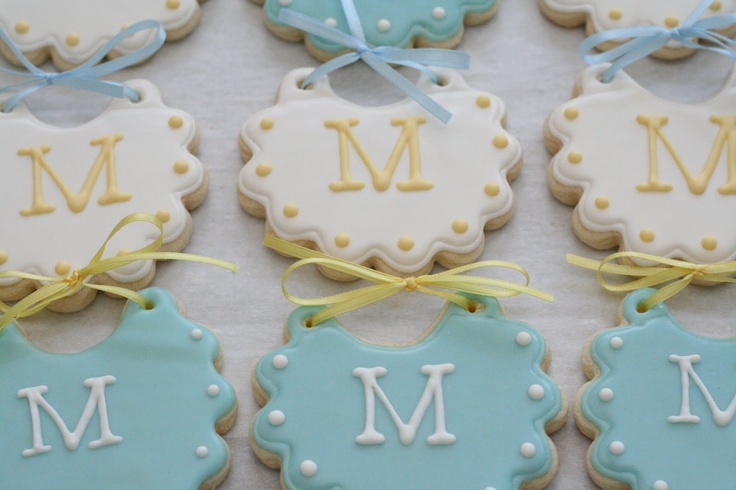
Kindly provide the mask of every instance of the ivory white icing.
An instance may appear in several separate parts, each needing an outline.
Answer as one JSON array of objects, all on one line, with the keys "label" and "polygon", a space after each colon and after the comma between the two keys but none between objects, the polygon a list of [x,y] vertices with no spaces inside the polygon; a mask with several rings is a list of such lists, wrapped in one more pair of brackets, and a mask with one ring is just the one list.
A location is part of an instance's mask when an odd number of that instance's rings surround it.
[{"label": "ivory white icing", "polygon": [[[87,265],[112,229],[125,216],[137,212],[156,213],[163,210],[169,219],[164,224],[164,242],[172,242],[184,234],[189,216],[182,202],[183,197],[196,191],[204,184],[205,168],[187,149],[196,136],[196,125],[190,115],[163,105],[157,88],[148,81],[137,80],[126,83],[140,93],[142,99],[137,104],[127,100],[113,100],[108,108],[94,120],[75,128],[56,128],[40,121],[22,104],[9,113],[0,113],[0,159],[3,163],[0,175],[5,183],[0,211],[0,254],[6,258],[0,269],[23,271],[56,277],[56,264],[60,261],[68,262],[72,270]],[[110,241],[105,257],[113,256],[123,249],[134,250],[149,244],[158,232],[152,225],[136,224],[125,228]],[[145,277],[153,265],[149,261],[132,264],[108,273],[114,280],[131,283]],[[41,163],[41,158],[19,150],[44,148],[43,159],[74,196],[77,211],[72,210],[59,185]],[[111,175],[115,178],[119,191],[130,194],[130,200],[101,204],[97,200],[109,192]],[[121,135],[106,158],[101,145],[91,143],[94,139],[110,135]],[[37,209],[37,198],[56,209],[23,215],[22,211]],[[85,204],[83,197],[84,182],[91,179],[94,184]],[[18,278],[0,279],[0,287],[15,284]],[[40,189],[34,189],[34,172],[40,175]],[[174,170],[176,162],[186,163],[184,172]],[[171,117],[182,124],[175,128],[170,125]],[[94,176],[96,160],[99,174]]]},{"label": "ivory white icing", "polygon": [[[291,241],[309,240],[325,253],[359,263],[378,257],[392,269],[402,273],[414,273],[429,264],[441,252],[468,254],[483,246],[486,222],[509,215],[514,205],[506,174],[521,161],[520,143],[503,129],[504,105],[497,97],[471,89],[457,72],[446,70],[436,71],[447,84],[439,86],[423,78],[417,86],[454,114],[449,124],[443,125],[410,99],[382,107],[361,107],[343,100],[333,92],[325,78],[306,91],[298,88],[298,84],[311,70],[301,69],[289,73],[282,83],[276,105],[249,118],[239,136],[254,155],[241,172],[238,184],[239,193],[265,207],[268,226],[280,237]],[[367,160],[371,161],[378,176],[369,174]]]},{"label": "ivory white icing", "polygon": [[[66,62],[73,65],[81,64],[94,55],[104,43],[118,33],[122,27],[143,20],[153,19],[159,21],[167,32],[183,28],[192,22],[196,22],[200,14],[199,0],[107,0],[103,2],[95,0],[76,0],[72,3],[56,0],[3,0],[0,10],[0,26],[24,54],[48,48],[53,50]],[[143,31],[127,39],[115,49],[122,53],[130,52],[143,46],[153,38],[155,32]],[[76,42],[69,42],[69,35],[76,36]]]},{"label": "ivory white icing", "polygon": [[620,235],[622,249],[702,263],[732,260],[736,257],[736,229],[729,218],[736,209],[736,90],[732,77],[721,93],[709,101],[694,106],[665,100],[648,92],[623,72],[618,72],[610,83],[603,83],[598,79],[608,65],[587,67],[578,78],[579,96],[557,108],[550,116],[547,127],[552,138],[560,141],[563,146],[551,161],[550,176],[556,183],[568,188],[582,188],[582,195],[575,209],[585,230],[601,233],[614,232]]}]

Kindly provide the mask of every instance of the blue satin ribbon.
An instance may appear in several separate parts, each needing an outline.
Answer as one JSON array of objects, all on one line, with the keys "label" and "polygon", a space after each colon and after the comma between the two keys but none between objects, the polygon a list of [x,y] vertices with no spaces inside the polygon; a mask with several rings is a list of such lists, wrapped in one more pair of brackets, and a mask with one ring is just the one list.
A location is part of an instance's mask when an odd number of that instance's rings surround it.
[{"label": "blue satin ribbon", "polygon": [[405,66],[423,72],[436,83],[440,83],[439,77],[427,65],[460,69],[467,69],[469,65],[469,55],[452,50],[427,48],[415,49],[407,49],[385,46],[372,48],[368,45],[353,0],[341,0],[351,34],[344,33],[315,19],[289,9],[280,9],[278,20],[285,24],[353,50],[330,61],[315,69],[303,82],[302,88],[305,88],[321,77],[346,66],[361,60],[444,123],[448,122],[453,115],[430,97],[419,89],[410,81],[390,66],[390,64]]},{"label": "blue satin ribbon", "polygon": [[[50,85],[54,85],[94,92],[118,98],[127,98],[135,102],[139,101],[139,95],[135,90],[121,83],[97,79],[145,60],[159,50],[165,41],[166,34],[161,24],[153,20],[146,20],[134,24],[120,32],[106,43],[91,59],[69,71],[54,73],[45,72],[32,64],[23,54],[2,29],[0,29],[0,38],[23,65],[27,68],[28,72],[7,69],[0,66],[0,71],[28,78],[29,80],[1,87],[0,93],[17,91],[3,103],[3,112],[11,112],[21,100],[34,92]],[[156,28],[157,33],[154,39],[134,52],[100,63],[119,43],[141,31]]]},{"label": "blue satin ribbon", "polygon": [[[736,24],[736,14],[722,15],[698,19],[715,0],[702,0],[695,10],[676,28],[671,29],[657,26],[637,26],[600,32],[585,39],[580,46],[580,51],[585,62],[589,64],[612,63],[601,79],[607,84],[620,69],[648,56],[662,48],[673,39],[687,48],[706,50],[722,54],[736,61],[735,41],[712,30],[721,29]],[[592,49],[603,43],[621,39],[630,39],[629,41],[609,51],[596,54],[589,54]],[[702,45],[697,40],[706,41],[712,45]]]}]

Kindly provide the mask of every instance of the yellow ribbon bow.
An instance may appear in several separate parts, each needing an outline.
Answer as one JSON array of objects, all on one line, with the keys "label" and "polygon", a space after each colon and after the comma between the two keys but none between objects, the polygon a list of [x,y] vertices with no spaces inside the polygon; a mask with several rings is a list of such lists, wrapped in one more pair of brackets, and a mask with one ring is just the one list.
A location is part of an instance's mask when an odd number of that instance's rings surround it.
[{"label": "yellow ribbon bow", "polygon": [[[604,289],[614,292],[628,292],[643,288],[666,285],[640,303],[639,307],[641,311],[646,311],[658,304],[672,297],[684,289],[695,280],[704,282],[717,283],[736,283],[736,278],[732,277],[736,272],[736,261],[710,264],[696,264],[685,261],[667,258],[636,252],[620,252],[610,255],[601,261],[584,258],[571,254],[567,254],[566,258],[568,262],[574,265],[597,271],[598,280]],[[652,266],[636,266],[611,263],[620,258],[637,259],[649,261],[660,265]],[[640,278],[621,284],[616,284],[605,281],[603,273],[621,275]]]},{"label": "yellow ribbon bow", "polygon": [[[281,239],[272,235],[266,235],[262,244],[283,254],[302,259],[289,267],[284,273],[282,279],[282,290],[286,298],[295,303],[304,306],[327,306],[311,318],[307,325],[311,327],[337,315],[363,307],[386,298],[401,291],[416,291],[440,297],[452,302],[469,311],[474,311],[474,301],[455,293],[461,292],[493,297],[509,297],[524,293],[548,301],[553,301],[552,295],[529,286],[530,276],[521,266],[505,261],[484,261],[444,271],[434,275],[430,274],[415,277],[401,278],[318,252]],[[325,267],[376,283],[377,284],[334,295],[311,299],[304,299],[293,296],[286,288],[286,281],[293,271],[308,264],[313,264]],[[461,276],[464,272],[487,267],[499,267],[516,271],[524,275],[525,283],[521,284],[499,279],[475,276]]]},{"label": "yellow ribbon bow", "polygon": [[[154,216],[144,213],[136,213],[123,218],[114,228],[88,265],[65,276],[57,277],[49,277],[17,271],[0,271],[0,278],[13,277],[48,283],[16,303],[11,307],[0,301],[0,311],[5,312],[0,319],[0,331],[16,319],[30,316],[42,310],[52,302],[71,296],[84,288],[88,288],[124,297],[137,303],[142,307],[148,309],[152,307],[150,301],[142,295],[124,287],[91,283],[90,279],[95,276],[140,260],[182,260],[203,263],[223,267],[234,272],[238,270],[238,266],[228,262],[208,257],[183,253],[158,251],[163,244],[163,223]],[[122,255],[102,259],[108,242],[122,229],[133,222],[149,222],[159,229],[158,237],[150,244],[135,251]]]}]

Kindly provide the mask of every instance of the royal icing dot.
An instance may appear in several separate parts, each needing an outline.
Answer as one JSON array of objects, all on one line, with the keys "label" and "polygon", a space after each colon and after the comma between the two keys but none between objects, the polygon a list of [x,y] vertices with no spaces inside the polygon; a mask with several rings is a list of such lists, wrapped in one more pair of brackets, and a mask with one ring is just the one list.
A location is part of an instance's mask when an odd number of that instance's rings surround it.
[{"label": "royal icing dot", "polygon": [[515,339],[516,343],[520,346],[528,346],[531,342],[532,338],[530,334],[527,332],[521,332],[517,334]]},{"label": "royal icing dot", "polygon": [[67,45],[73,47],[78,45],[80,41],[80,36],[75,33],[71,33],[66,37],[66,41]]},{"label": "royal icing dot", "polygon": [[620,20],[622,17],[622,10],[618,8],[614,8],[610,10],[608,14],[610,19],[615,20]]},{"label": "royal icing dot", "polygon": [[300,471],[303,476],[308,477],[312,477],[317,473],[318,469],[317,465],[314,461],[310,460],[304,460],[300,465]]},{"label": "royal icing dot", "polygon": [[656,481],[655,481],[652,487],[652,490],[668,490],[669,488],[668,484],[664,481],[662,480],[658,480]]},{"label": "royal icing dot", "polygon": [[528,395],[531,399],[536,400],[540,400],[544,397],[545,393],[544,389],[540,384],[534,384],[529,387],[528,391]]},{"label": "royal icing dot", "polygon": [[456,233],[460,234],[465,233],[468,229],[469,225],[467,221],[462,219],[458,219],[453,222],[452,227],[453,231]]},{"label": "royal icing dot", "polygon": [[578,164],[582,162],[583,158],[582,153],[581,153],[577,151],[572,151],[568,153],[568,159],[569,163],[574,164]]},{"label": "royal icing dot", "polygon": [[506,148],[508,145],[508,138],[504,135],[498,135],[494,137],[493,142],[494,147],[501,149]]},{"label": "royal icing dot", "polygon": [[212,384],[208,386],[207,390],[207,394],[212,397],[218,396],[220,392],[220,388],[218,385]]},{"label": "royal icing dot", "polygon": [[715,11],[717,11],[721,9],[722,5],[720,1],[717,0],[712,2],[710,6],[710,10]]},{"label": "royal icing dot", "polygon": [[208,448],[205,446],[198,446],[196,450],[196,455],[201,458],[208,456],[209,452]]},{"label": "royal icing dot", "polygon": [[671,28],[675,28],[679,26],[680,22],[679,19],[673,16],[669,16],[665,18],[664,23],[667,27]]},{"label": "royal icing dot", "polygon": [[601,400],[606,402],[610,401],[614,398],[614,394],[612,390],[609,388],[602,388],[599,393],[599,397]]},{"label": "royal icing dot", "polygon": [[176,162],[175,163],[173,167],[175,173],[180,174],[184,174],[188,172],[190,167],[188,162],[181,160]]},{"label": "royal icing dot", "polygon": [[272,169],[271,165],[267,163],[260,163],[256,168],[256,173],[259,177],[263,177],[267,176],[271,173]]},{"label": "royal icing dot", "polygon": [[292,0],[279,0],[279,4],[282,6],[286,7],[291,5],[292,4]]},{"label": "royal icing dot", "polygon": [[575,107],[569,107],[565,109],[564,114],[565,118],[569,120],[573,120],[578,118],[579,114],[579,110]]},{"label": "royal icing dot", "polygon": [[643,229],[640,233],[640,236],[641,240],[648,243],[652,242],[655,238],[655,234],[653,230],[648,228],[645,228],[647,229]]},{"label": "royal icing dot", "polygon": [[716,238],[711,236],[707,236],[702,239],[701,244],[704,249],[708,251],[712,251],[716,249],[717,247],[717,242]]},{"label": "royal icing dot", "polygon": [[4,264],[8,260],[9,256],[8,252],[4,250],[0,250],[0,264]]},{"label": "royal icing dot", "polygon": [[287,218],[292,218],[296,217],[299,213],[299,208],[297,205],[293,204],[286,204],[288,205],[284,206],[283,212],[284,216],[289,217]]},{"label": "royal icing dot", "polygon": [[169,126],[173,129],[178,129],[182,127],[183,125],[183,119],[179,116],[174,116],[170,117],[168,121]]},{"label": "royal icing dot", "polygon": [[386,19],[382,19],[378,21],[377,26],[377,27],[380,31],[385,32],[389,31],[391,28],[391,22]]},{"label": "royal icing dot", "polygon": [[527,442],[523,444],[522,444],[520,448],[521,455],[525,457],[525,458],[529,458],[533,457],[536,453],[536,447],[531,443]]},{"label": "royal icing dot", "polygon": [[347,247],[350,243],[350,237],[348,234],[344,233],[339,233],[335,238],[335,243],[338,247],[343,248]]},{"label": "royal icing dot", "polygon": [[162,223],[166,223],[167,222],[171,219],[171,215],[169,211],[165,209],[161,209],[156,212],[156,218],[162,222]]},{"label": "royal icing dot", "polygon": [[191,332],[191,338],[195,340],[199,340],[203,337],[203,333],[201,329],[193,329]]},{"label": "royal icing dot", "polygon": [[476,103],[478,107],[482,108],[486,108],[490,107],[491,103],[491,98],[485,95],[481,95],[476,99]]},{"label": "royal icing dot", "polygon": [[278,426],[282,425],[285,421],[285,414],[281,411],[275,410],[268,413],[268,421],[270,425],[274,426]]},{"label": "royal icing dot", "polygon": [[66,275],[71,271],[71,266],[69,262],[65,261],[58,261],[55,266],[55,270],[56,274],[61,275],[59,276]]},{"label": "royal icing dot", "polygon": [[598,209],[603,210],[607,209],[609,207],[610,203],[608,197],[604,196],[598,196],[595,200],[595,205]]},{"label": "royal icing dot", "polygon": [[334,27],[336,27],[338,23],[337,24],[337,20],[333,18],[326,18],[324,22],[327,26]]},{"label": "royal icing dot", "polygon": [[265,118],[260,121],[260,125],[261,129],[265,130],[269,130],[273,128],[275,124],[274,120],[270,118]]},{"label": "royal icing dot", "polygon": [[279,355],[274,356],[272,360],[272,365],[277,369],[283,369],[287,367],[289,362],[288,358],[285,355],[281,354],[277,354]]},{"label": "royal icing dot", "polygon": [[171,10],[175,10],[179,8],[180,7],[180,3],[179,0],[167,0],[166,3],[167,8]]},{"label": "royal icing dot", "polygon": [[484,188],[484,193],[490,197],[494,197],[497,196],[500,192],[500,187],[498,184],[494,183],[490,182],[492,183],[487,183]]},{"label": "royal icing dot", "polygon": [[399,238],[398,246],[400,250],[405,251],[410,251],[414,246],[414,240],[410,237],[406,236]]},{"label": "royal icing dot", "polygon": [[440,7],[435,7],[432,12],[432,15],[435,19],[440,20],[445,18],[446,16],[446,11],[444,8]]},{"label": "royal icing dot", "polygon": [[612,349],[620,349],[623,345],[623,340],[621,337],[615,336],[617,337],[612,337],[609,343]]},{"label": "royal icing dot", "polygon": [[30,28],[30,24],[26,21],[20,20],[22,21],[18,21],[15,25],[15,29],[16,33],[20,34],[24,34],[28,32]]},{"label": "royal icing dot", "polygon": [[609,450],[612,454],[616,455],[620,455],[624,453],[625,449],[625,448],[624,444],[620,441],[613,441],[609,446]]}]

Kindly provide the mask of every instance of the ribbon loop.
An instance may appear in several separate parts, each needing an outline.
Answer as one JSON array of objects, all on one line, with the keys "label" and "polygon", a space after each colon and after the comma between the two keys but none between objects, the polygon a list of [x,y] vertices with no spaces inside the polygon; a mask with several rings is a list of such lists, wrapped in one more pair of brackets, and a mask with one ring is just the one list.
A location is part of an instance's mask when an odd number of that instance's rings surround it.
[{"label": "ribbon loop", "polygon": [[[163,243],[164,230],[162,222],[152,215],[145,213],[135,213],[124,218],[115,226],[88,265],[65,276],[51,277],[15,271],[0,271],[0,278],[13,277],[41,282],[46,284],[21,300],[11,307],[0,301],[0,310],[4,313],[0,319],[0,331],[16,319],[30,316],[44,309],[52,302],[71,296],[85,287],[125,297],[148,309],[152,306],[147,298],[140,294],[124,287],[93,284],[91,280],[95,276],[141,260],[180,260],[210,264],[235,272],[239,269],[238,265],[209,257],[183,253],[158,251]],[[103,259],[107,245],[120,230],[135,222],[146,222],[154,225],[160,231],[153,242],[133,252]]]},{"label": "ribbon loop", "polygon": [[[7,113],[13,110],[22,99],[47,86],[54,85],[98,93],[118,98],[127,98],[137,103],[139,96],[135,90],[121,83],[97,79],[128,67],[140,63],[158,51],[165,41],[166,35],[162,25],[158,21],[146,20],[136,23],[124,29],[105,43],[93,57],[82,64],[68,71],[56,73],[45,72],[32,64],[1,28],[0,31],[0,40],[5,43],[13,54],[29,72],[0,68],[1,72],[28,78],[26,81],[0,87],[0,93],[14,91],[16,92],[4,102],[2,111]],[[123,41],[141,31],[151,29],[158,31],[152,40],[137,50],[100,63],[109,54]]]},{"label": "ribbon loop", "polygon": [[[429,274],[416,277],[401,278],[300,246],[271,235],[266,235],[263,242],[265,246],[283,254],[301,259],[286,270],[282,278],[282,290],[286,298],[296,304],[304,306],[326,306],[310,319],[310,326],[314,326],[330,318],[368,305],[386,298],[401,291],[415,291],[436,296],[452,302],[472,312],[473,301],[457,293],[467,293],[492,297],[509,297],[524,293],[548,301],[554,300],[551,295],[529,286],[530,279],[528,273],[520,266],[506,261],[484,261],[447,270],[434,275]],[[310,264],[314,264],[361,279],[369,280],[373,285],[325,297],[305,299],[294,296],[286,288],[286,280],[296,269]],[[464,272],[489,267],[503,268],[519,272],[525,279],[524,283],[516,283],[504,280],[477,276],[461,276]]]},{"label": "ribbon loop", "polygon": [[440,79],[427,65],[438,66],[459,69],[469,68],[469,56],[464,53],[451,50],[431,48],[407,49],[386,46],[372,47],[368,45],[353,0],[341,0],[351,35],[317,20],[289,9],[282,8],[279,12],[278,21],[300,30],[328,40],[352,51],[327,62],[316,69],[303,81],[302,88],[307,87],[319,78],[339,69],[361,60],[415,101],[443,123],[447,123],[452,115],[439,104],[393,68],[389,64],[405,66],[422,71],[436,84]]},{"label": "ribbon loop", "polygon": [[[603,75],[602,81],[607,84],[619,70],[654,53],[664,47],[671,41],[676,41],[686,48],[712,51],[736,60],[736,41],[714,31],[736,24],[736,14],[726,14],[700,19],[701,16],[715,0],[702,0],[682,24],[670,29],[658,26],[636,26],[599,32],[588,37],[580,44],[580,52],[586,64],[612,63]],[[629,40],[606,52],[590,54],[591,50],[604,43],[621,39]],[[707,45],[696,41],[706,41]]]},{"label": "ribbon loop", "polygon": [[[571,254],[566,254],[566,259],[570,264],[596,271],[599,282],[604,289],[613,292],[628,292],[649,287],[664,286],[641,303],[641,307],[647,310],[660,303],[672,297],[690,285],[694,280],[713,283],[736,283],[736,261],[710,264],[696,264],[681,260],[667,258],[635,252],[617,252],[600,261],[589,259]],[[640,266],[611,263],[620,258],[644,260],[660,265],[654,266]],[[604,274],[621,275],[639,278],[622,284],[609,282],[604,278]]]}]

